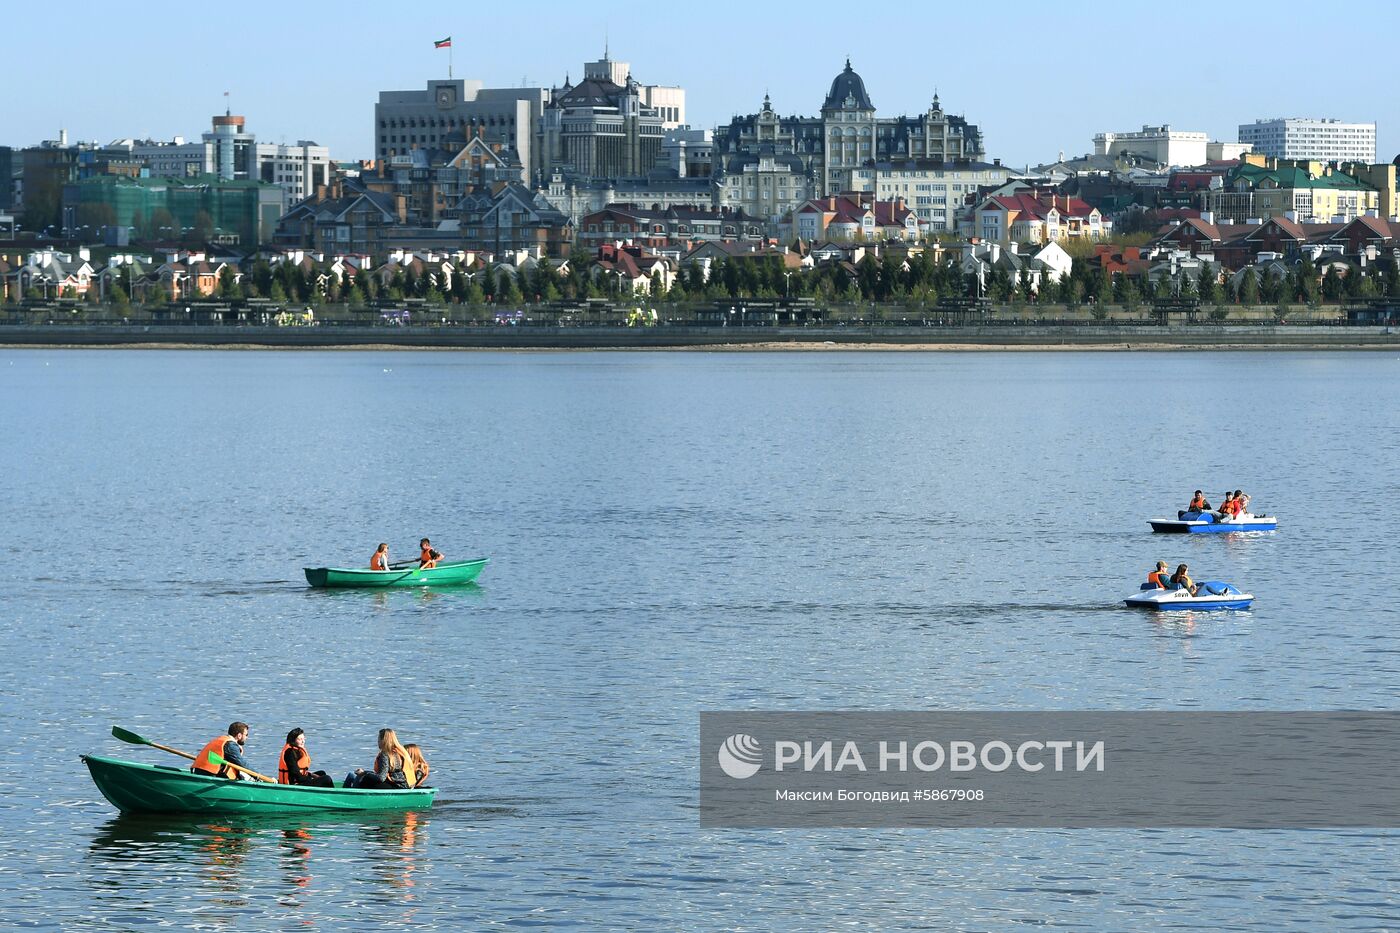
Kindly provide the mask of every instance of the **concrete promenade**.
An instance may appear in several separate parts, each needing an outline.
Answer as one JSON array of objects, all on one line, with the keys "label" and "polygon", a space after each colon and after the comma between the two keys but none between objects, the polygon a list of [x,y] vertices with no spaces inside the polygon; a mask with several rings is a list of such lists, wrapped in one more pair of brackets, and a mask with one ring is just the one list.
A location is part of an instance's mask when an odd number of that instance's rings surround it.
[{"label": "concrete promenade", "polygon": [[1400,349],[1400,329],[1376,326],[1208,325],[1155,326],[1043,325],[940,327],[707,327],[353,326],[329,325],[305,326],[95,324],[9,325],[0,326],[0,346],[113,347],[305,348],[580,349],[837,349],[848,348],[941,349]]}]

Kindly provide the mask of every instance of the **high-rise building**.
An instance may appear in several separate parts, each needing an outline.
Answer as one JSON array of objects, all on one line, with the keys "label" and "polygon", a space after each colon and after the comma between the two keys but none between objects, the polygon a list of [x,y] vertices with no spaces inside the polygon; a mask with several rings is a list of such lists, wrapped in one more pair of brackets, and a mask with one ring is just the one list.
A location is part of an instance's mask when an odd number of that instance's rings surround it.
[{"label": "high-rise building", "polygon": [[480,80],[430,80],[423,90],[401,91],[381,91],[376,105],[374,134],[376,159],[386,160],[405,155],[416,149],[441,149],[449,136],[469,138],[480,137],[490,144],[498,143],[513,152],[532,178],[541,167],[534,142],[539,120],[549,99],[549,89],[539,87],[486,89]]},{"label": "high-rise building", "polygon": [[1340,162],[1344,161],[1372,163],[1376,162],[1376,123],[1347,123],[1337,119],[1275,118],[1239,125],[1239,142],[1252,144],[1254,152],[1278,158]]}]

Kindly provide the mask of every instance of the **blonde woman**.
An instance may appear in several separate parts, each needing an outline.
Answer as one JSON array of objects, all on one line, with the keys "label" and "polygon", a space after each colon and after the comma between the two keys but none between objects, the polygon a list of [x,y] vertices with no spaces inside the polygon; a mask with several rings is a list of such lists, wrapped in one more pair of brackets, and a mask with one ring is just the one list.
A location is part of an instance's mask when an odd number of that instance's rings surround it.
[{"label": "blonde woman", "polygon": [[378,753],[375,758],[373,771],[358,769],[347,777],[345,786],[361,789],[407,789],[417,786],[417,775],[408,752],[399,741],[394,729],[384,728],[378,732]]},{"label": "blonde woman", "polygon": [[430,768],[423,755],[419,744],[409,743],[403,746],[413,764],[416,775],[416,781],[415,786],[423,786],[430,772]]}]

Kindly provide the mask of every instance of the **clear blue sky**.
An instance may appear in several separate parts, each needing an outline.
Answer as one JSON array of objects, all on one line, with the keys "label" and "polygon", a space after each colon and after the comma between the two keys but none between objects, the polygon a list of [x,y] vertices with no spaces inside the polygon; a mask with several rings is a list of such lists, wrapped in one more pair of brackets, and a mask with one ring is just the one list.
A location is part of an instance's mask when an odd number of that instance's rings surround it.
[{"label": "clear blue sky", "polygon": [[379,90],[419,88],[431,77],[446,77],[449,53],[432,49],[432,40],[453,36],[455,74],[499,86],[558,83],[601,55],[606,34],[614,59],[629,61],[639,82],[685,86],[690,123],[705,127],[757,109],[766,90],[781,113],[815,114],[848,53],[882,116],[922,112],[937,88],[945,109],[981,125],[990,155],[1016,165],[1091,151],[1093,133],[1163,123],[1233,141],[1239,123],[1272,116],[1327,116],[1378,122],[1379,158],[1387,162],[1400,152],[1400,107],[1383,41],[1400,30],[1400,6],[1387,2],[1354,4],[1343,15],[1300,3],[1060,3],[762,4],[717,0],[704,4],[642,3],[589,16],[591,4],[542,0],[527,4],[446,3],[402,5],[345,0],[328,6],[263,2],[161,10],[75,0],[59,18],[13,13],[6,17],[0,84],[7,88],[0,114],[0,145],[26,146],[68,129],[70,139],[197,137],[224,108],[223,91],[257,137],[269,141],[315,139],[341,160],[372,156],[373,107]]}]

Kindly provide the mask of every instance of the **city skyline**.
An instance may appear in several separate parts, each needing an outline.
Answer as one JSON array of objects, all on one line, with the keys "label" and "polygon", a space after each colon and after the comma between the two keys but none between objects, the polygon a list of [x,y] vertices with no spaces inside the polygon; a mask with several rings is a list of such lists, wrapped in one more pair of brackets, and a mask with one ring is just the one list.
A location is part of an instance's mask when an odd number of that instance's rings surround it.
[{"label": "city skyline", "polygon": [[[463,12],[396,11],[391,20],[366,3],[338,6],[339,16],[289,37],[283,21],[257,15],[219,23],[224,55],[188,47],[188,20],[105,20],[102,31],[57,37],[32,19],[14,23],[10,74],[43,76],[42,91],[10,99],[0,145],[29,146],[67,130],[69,139],[105,143],[116,138],[196,138],[225,107],[247,117],[249,130],[266,141],[315,140],[340,160],[374,157],[373,112],[379,91],[421,88],[427,80],[447,77],[448,51],[434,49],[434,40],[453,37],[454,77],[481,80],[489,87],[558,86],[608,49],[614,59],[630,62],[640,82],[685,87],[689,124],[704,130],[758,109],[766,92],[782,115],[813,115],[849,54],[880,114],[919,113],[937,91],[946,109],[982,126],[989,156],[1019,167],[1092,152],[1094,133],[1132,131],[1147,123],[1205,132],[1214,140],[1235,140],[1239,124],[1270,117],[1328,117],[1377,123],[1378,160],[1390,161],[1400,149],[1400,128],[1379,62],[1355,61],[1348,82],[1300,80],[1324,63],[1284,61],[1269,49],[1283,48],[1296,25],[1286,15],[1261,19],[1200,4],[1179,5],[1169,14],[1116,9],[1107,20],[1089,6],[1056,22],[993,22],[972,9],[922,9],[877,15],[868,38],[853,42],[842,5],[817,3],[801,18],[722,4],[675,26],[641,18],[562,23],[572,8],[547,2],[525,10],[491,10],[489,21]],[[1250,36],[1250,42],[1168,44],[1155,52],[1130,37],[1156,35],[1154,22],[1164,19],[1215,32]],[[1378,32],[1400,24],[1400,13],[1384,7],[1371,10],[1369,21]],[[1224,48],[1261,50],[1244,64],[1208,50]],[[908,52],[890,55],[886,30],[911,42]],[[1122,34],[1097,41],[1092,35],[1107,25]],[[171,50],[164,57],[140,53],[154,48]],[[318,41],[333,29],[335,42]]]}]

